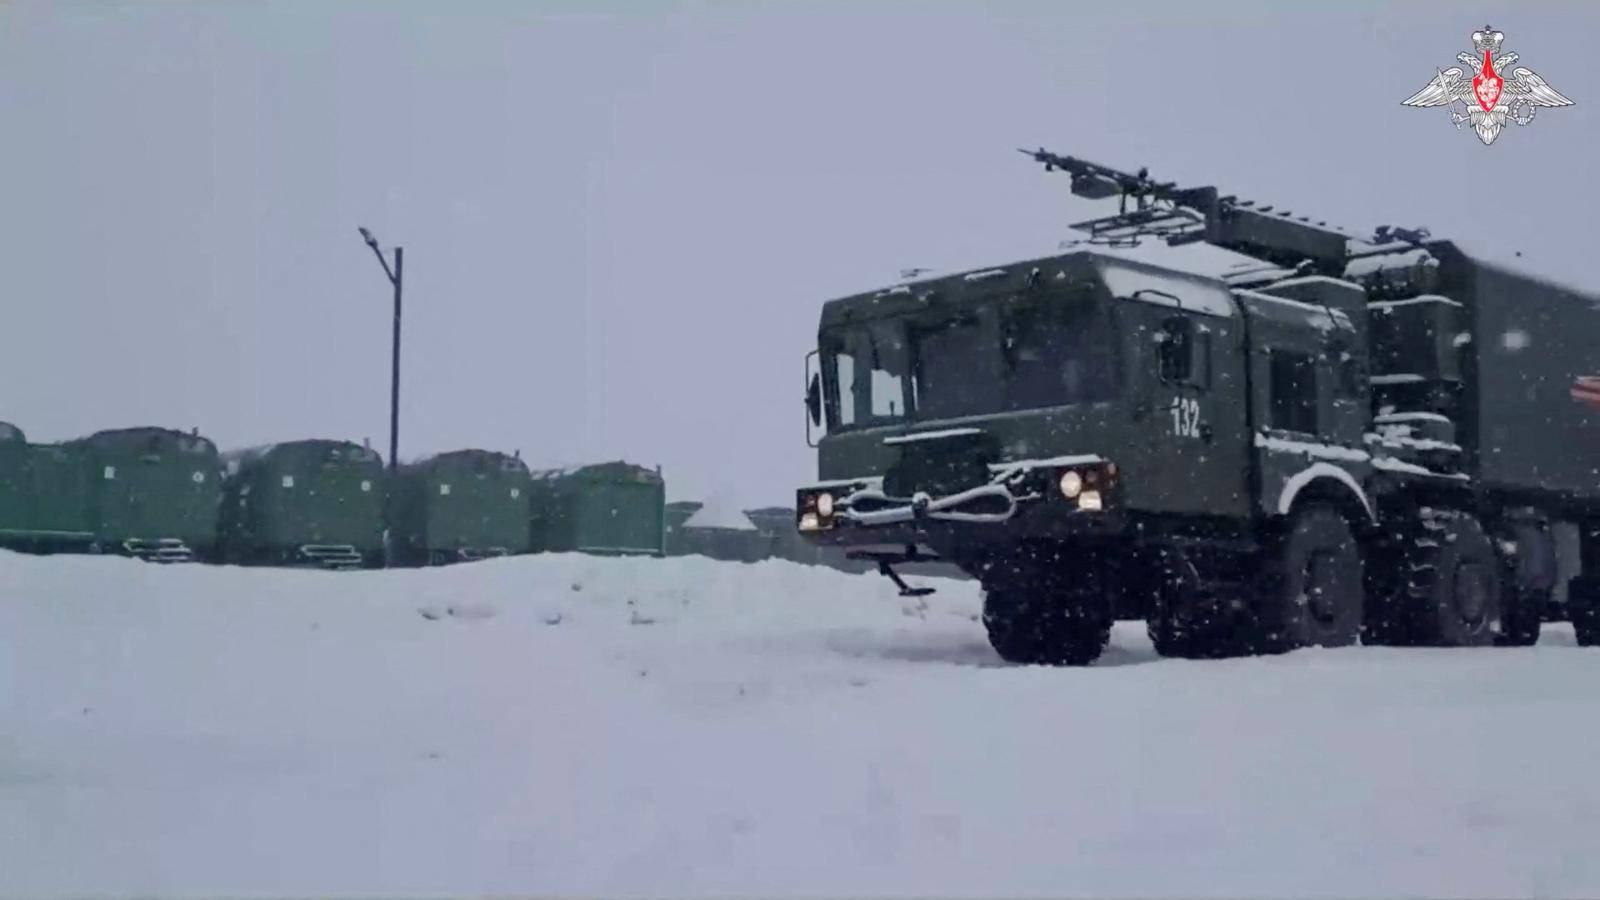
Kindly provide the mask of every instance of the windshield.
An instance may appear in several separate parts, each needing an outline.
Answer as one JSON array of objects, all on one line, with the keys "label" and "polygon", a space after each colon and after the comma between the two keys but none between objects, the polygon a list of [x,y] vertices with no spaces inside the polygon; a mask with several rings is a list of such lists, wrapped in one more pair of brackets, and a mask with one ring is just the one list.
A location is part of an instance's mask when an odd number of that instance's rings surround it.
[{"label": "windshield", "polygon": [[1002,385],[1000,348],[992,310],[983,310],[932,323],[912,325],[911,332],[916,363],[913,395],[916,414],[923,419],[942,419],[995,411]]},{"label": "windshield", "polygon": [[1017,305],[1005,313],[1003,346],[1007,375],[1007,409],[1023,409],[1075,403],[1103,401],[1114,397],[1117,381],[1115,343],[1105,305],[1084,300],[1043,304]]},{"label": "windshield", "polygon": [[824,373],[830,427],[839,428],[891,422],[907,416],[906,387],[909,360],[902,323],[889,321],[844,330],[825,340]]},{"label": "windshield", "polygon": [[1003,411],[1105,401],[1116,395],[1117,361],[1111,317],[1105,305],[1082,297],[1013,300],[935,319],[887,320],[836,331],[823,339],[829,428],[863,427],[907,420],[936,420]]}]

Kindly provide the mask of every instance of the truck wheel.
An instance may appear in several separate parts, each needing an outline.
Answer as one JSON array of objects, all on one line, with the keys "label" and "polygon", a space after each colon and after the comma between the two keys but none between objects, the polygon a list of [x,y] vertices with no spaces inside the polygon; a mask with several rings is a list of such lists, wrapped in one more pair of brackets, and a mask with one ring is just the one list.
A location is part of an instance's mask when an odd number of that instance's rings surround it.
[{"label": "truck wheel", "polygon": [[983,620],[991,645],[1002,658],[1011,663],[1086,666],[1100,656],[1108,641],[1112,620],[1109,608],[1099,591],[1080,589],[1051,589],[1040,586],[1018,586],[985,588]]},{"label": "truck wheel", "polygon": [[1363,618],[1363,562],[1358,544],[1343,516],[1331,506],[1309,505],[1297,512],[1285,532],[1269,545],[1269,555],[1256,596],[1256,649],[1260,652],[1283,652],[1306,646],[1340,647],[1355,644],[1360,635]]},{"label": "truck wheel", "polygon": [[1578,646],[1591,646],[1600,645],[1600,580],[1591,575],[1579,575],[1569,581],[1567,607]]},{"label": "truck wheel", "polygon": [[1586,607],[1582,609],[1573,609],[1571,616],[1577,645],[1586,647],[1600,645],[1600,611],[1592,607]]},{"label": "truck wheel", "polygon": [[1533,646],[1539,641],[1545,608],[1549,604],[1552,592],[1548,589],[1541,590],[1519,589],[1513,585],[1507,585],[1503,588],[1501,629],[1494,642],[1500,646]]},{"label": "truck wheel", "polygon": [[1158,654],[1164,657],[1199,659],[1219,658],[1236,655],[1246,651],[1245,642],[1240,640],[1239,622],[1229,612],[1233,605],[1220,599],[1216,584],[1207,582],[1189,558],[1170,550],[1152,564],[1155,581],[1150,587],[1149,611],[1146,621],[1147,634]]},{"label": "truck wheel", "polygon": [[1410,610],[1416,643],[1426,646],[1484,646],[1493,644],[1501,628],[1502,593],[1499,562],[1490,541],[1475,516],[1455,510],[1424,510],[1413,529],[1402,560],[1404,581],[1397,601]]}]

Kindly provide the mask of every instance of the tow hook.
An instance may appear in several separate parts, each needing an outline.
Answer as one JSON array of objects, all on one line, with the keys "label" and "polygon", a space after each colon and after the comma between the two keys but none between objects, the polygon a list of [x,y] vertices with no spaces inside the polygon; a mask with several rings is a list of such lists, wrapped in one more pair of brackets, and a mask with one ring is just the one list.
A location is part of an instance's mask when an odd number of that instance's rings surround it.
[{"label": "tow hook", "polygon": [[[929,561],[933,562],[940,561],[939,557],[919,552],[915,545],[907,545],[905,552],[865,551],[854,551],[847,554],[847,558],[871,560],[876,562],[879,574],[889,578],[897,587],[901,597],[922,597],[934,593],[936,589],[929,587],[911,587],[893,568],[894,564],[908,562]],[[917,508],[917,499],[913,499],[913,509]],[[928,495],[922,494],[920,498],[926,501]],[[927,507],[924,501],[923,508]]]},{"label": "tow hook", "polygon": [[926,518],[933,499],[928,493],[919,491],[915,493],[911,499],[911,511],[914,519],[922,519]]}]

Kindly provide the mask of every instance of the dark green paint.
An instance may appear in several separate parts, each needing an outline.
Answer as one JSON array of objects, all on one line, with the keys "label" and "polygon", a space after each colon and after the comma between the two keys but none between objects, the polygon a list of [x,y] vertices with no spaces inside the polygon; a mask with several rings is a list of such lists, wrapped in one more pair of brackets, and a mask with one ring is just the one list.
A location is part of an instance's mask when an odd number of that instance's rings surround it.
[{"label": "dark green paint", "polygon": [[215,444],[202,436],[156,427],[143,427],[100,432],[66,444],[69,451],[77,454],[87,468],[89,524],[101,549],[117,552],[164,541],[179,541],[195,553],[207,554],[215,545],[221,470]]},{"label": "dark green paint", "polygon": [[514,456],[478,449],[447,452],[399,468],[393,488],[391,530],[398,562],[415,565],[441,563],[491,556],[524,553],[530,550],[528,500],[531,479],[526,465]]},{"label": "dark green paint", "polygon": [[303,440],[225,454],[227,471],[219,520],[220,556],[230,562],[315,562],[318,558],[348,560],[333,548],[349,548],[350,555],[369,565],[382,561],[385,475],[379,454],[356,443],[332,440]]},{"label": "dark green paint", "polygon": [[533,479],[529,505],[532,548],[537,552],[582,552],[609,555],[662,555],[665,551],[665,519],[664,482],[658,472],[621,461],[540,473]]}]

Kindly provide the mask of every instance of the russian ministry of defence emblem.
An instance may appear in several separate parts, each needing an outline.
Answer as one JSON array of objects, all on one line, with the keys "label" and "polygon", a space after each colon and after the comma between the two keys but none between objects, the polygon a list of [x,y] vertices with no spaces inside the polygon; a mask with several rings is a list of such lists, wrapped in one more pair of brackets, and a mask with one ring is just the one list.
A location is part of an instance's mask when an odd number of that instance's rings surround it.
[{"label": "russian ministry of defence emblem", "polygon": [[1508,121],[1521,125],[1530,125],[1538,108],[1571,106],[1573,102],[1552,88],[1537,74],[1525,67],[1511,68],[1519,57],[1515,52],[1501,52],[1505,34],[1486,26],[1471,34],[1473,53],[1461,52],[1456,58],[1468,68],[1454,67],[1440,70],[1427,86],[1405,101],[1403,105],[1415,107],[1449,106],[1450,117],[1458,129],[1469,123],[1484,145],[1492,144]]}]

